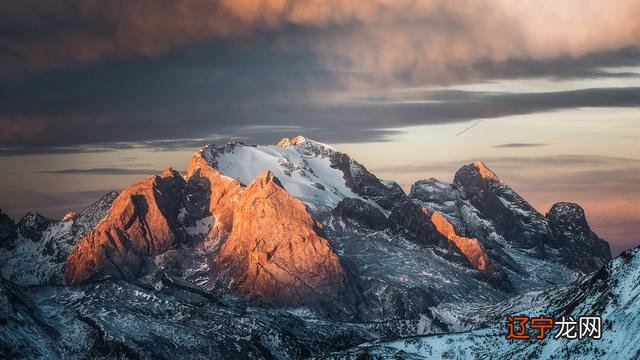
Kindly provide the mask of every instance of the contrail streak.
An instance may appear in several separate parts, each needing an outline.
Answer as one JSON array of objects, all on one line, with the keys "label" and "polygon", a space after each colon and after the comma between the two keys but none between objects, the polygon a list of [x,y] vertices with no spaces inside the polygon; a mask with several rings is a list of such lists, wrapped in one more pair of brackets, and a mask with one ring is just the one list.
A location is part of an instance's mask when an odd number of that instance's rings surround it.
[{"label": "contrail streak", "polygon": [[478,125],[478,124],[484,120],[485,119],[481,119],[479,120],[470,126],[464,129],[455,135],[456,136],[458,136],[463,133]]}]

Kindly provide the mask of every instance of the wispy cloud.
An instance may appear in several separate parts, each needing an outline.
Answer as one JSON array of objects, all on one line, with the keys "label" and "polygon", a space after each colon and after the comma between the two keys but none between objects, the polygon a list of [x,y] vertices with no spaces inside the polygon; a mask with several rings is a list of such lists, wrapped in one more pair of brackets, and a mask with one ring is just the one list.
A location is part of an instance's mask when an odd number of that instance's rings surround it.
[{"label": "wispy cloud", "polygon": [[539,147],[546,146],[549,144],[543,143],[506,143],[504,144],[500,144],[492,146],[495,148],[520,148]]},{"label": "wispy cloud", "polygon": [[[91,144],[93,148],[123,148],[138,147],[165,149],[196,148],[204,144],[242,136],[252,142],[260,143],[267,138],[269,144],[279,135],[254,129],[260,124],[287,129],[299,128],[326,142],[340,142],[350,138],[353,142],[379,140],[403,127],[415,125],[441,124],[582,107],[640,107],[640,88],[626,88],[614,87],[551,92],[519,93],[490,93],[475,91],[436,91],[421,95],[436,102],[421,102],[401,103],[380,99],[368,103],[352,102],[337,104],[295,103],[283,104],[277,93],[268,104],[253,100],[207,101],[210,93],[193,94],[192,98],[157,99],[151,90],[148,96],[135,93],[141,103],[122,102],[121,94],[111,98],[99,92],[81,99],[69,99],[53,107],[47,102],[29,101],[31,112],[50,113],[65,103],[68,112],[84,106],[82,120],[69,123],[63,112],[41,123],[41,130],[34,132],[30,122],[21,122],[9,117],[0,117],[0,126],[11,125],[13,131],[0,133],[0,142],[7,148],[6,153],[26,152],[53,147],[71,148]],[[21,108],[26,99],[18,100],[7,109]],[[86,103],[94,100],[104,104],[86,109]],[[184,109],[187,103],[192,103],[192,108]],[[17,149],[29,146],[32,150]],[[215,129],[217,134],[210,134]]]},{"label": "wispy cloud", "polygon": [[[510,156],[475,158],[471,158],[449,161],[430,162],[421,164],[404,164],[400,165],[374,168],[374,172],[389,173],[423,173],[427,176],[432,173],[448,171],[479,160],[491,167],[516,170],[530,169],[530,171],[537,169],[547,170],[553,168],[554,170],[562,169],[566,172],[572,172],[578,177],[589,177],[588,174],[599,175],[598,179],[602,179],[602,175],[611,168],[620,169],[620,174],[625,174],[624,179],[636,169],[640,167],[640,160],[631,158],[604,156],[594,154],[574,155],[553,155],[532,157],[524,156]],[[552,171],[550,175],[557,175],[557,171]],[[590,167],[591,171],[583,170]],[[612,175],[611,179],[618,178]],[[551,182],[553,186],[556,182]]]},{"label": "wispy cloud", "polygon": [[41,173],[56,174],[79,175],[77,174],[88,175],[144,175],[159,174],[163,171],[159,170],[149,169],[140,169],[118,168],[90,168],[86,169],[66,169],[46,171],[42,171]]}]

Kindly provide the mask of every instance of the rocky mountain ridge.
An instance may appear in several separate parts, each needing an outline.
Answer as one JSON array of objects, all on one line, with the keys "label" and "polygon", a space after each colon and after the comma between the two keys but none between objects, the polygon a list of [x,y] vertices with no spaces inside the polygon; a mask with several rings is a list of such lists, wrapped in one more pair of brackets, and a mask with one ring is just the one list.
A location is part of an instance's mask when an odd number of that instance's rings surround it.
[{"label": "rocky mountain ridge", "polygon": [[[393,181],[380,180],[357,161],[327,145],[298,136],[269,147],[236,143],[204,146],[191,158],[185,178],[171,168],[131,185],[117,194],[112,192],[85,209],[55,221],[31,213],[17,224],[0,212],[0,268],[8,297],[37,302],[36,308],[57,297],[57,288],[91,300],[82,306],[107,306],[96,284],[141,295],[133,297],[137,307],[145,308],[143,298],[163,298],[148,306],[161,309],[167,302],[182,307],[194,302],[214,313],[240,307],[261,313],[259,320],[277,324],[276,338],[291,338],[288,351],[279,352],[264,339],[253,339],[242,346],[280,358],[340,349],[311,345],[328,328],[340,328],[347,334],[339,346],[345,348],[382,336],[418,335],[450,331],[455,325],[447,308],[471,304],[496,304],[530,291],[539,291],[570,282],[603,266],[611,257],[608,244],[590,230],[582,210],[577,204],[557,203],[545,216],[538,212],[480,161],[460,168],[451,184],[432,179],[416,181],[408,195]],[[115,323],[90,310],[90,327],[98,326],[103,334],[116,332],[130,341],[136,336],[127,332],[137,316],[130,301],[123,300],[122,316],[133,322]],[[271,316],[281,316],[283,311],[290,313],[294,322],[316,323],[302,339],[286,333],[288,325]],[[129,351],[140,356],[144,349],[118,339],[123,354]],[[34,285],[39,297],[33,301],[22,288]],[[51,323],[39,313],[30,313],[36,323]],[[87,323],[74,315],[69,315],[68,323]],[[21,339],[43,345],[47,330],[39,339]],[[175,332],[178,337],[193,331],[187,326]],[[162,328],[164,321],[153,314],[151,321]],[[157,336],[158,328],[148,328],[149,337]],[[261,331],[260,325],[244,332]],[[66,304],[58,311],[69,312]],[[252,314],[246,321],[256,321]]]}]

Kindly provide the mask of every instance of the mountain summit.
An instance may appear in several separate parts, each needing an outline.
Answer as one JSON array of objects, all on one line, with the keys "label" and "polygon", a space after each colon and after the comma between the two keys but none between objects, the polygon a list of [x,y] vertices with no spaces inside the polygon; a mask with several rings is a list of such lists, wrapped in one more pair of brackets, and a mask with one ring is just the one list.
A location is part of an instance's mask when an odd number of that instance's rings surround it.
[{"label": "mountain summit", "polygon": [[[31,212],[17,224],[0,213],[0,270],[4,279],[3,294],[41,305],[61,297],[82,298],[81,304],[62,302],[59,306],[65,322],[87,330],[86,345],[96,355],[117,344],[118,354],[141,354],[150,349],[170,322],[159,315],[169,313],[190,319],[181,329],[171,328],[176,337],[187,336],[194,342],[178,347],[214,348],[225,357],[237,356],[238,349],[254,354],[267,352],[277,358],[306,356],[320,351],[337,350],[380,337],[416,335],[450,331],[452,314],[471,303],[494,304],[530,292],[568,283],[601,268],[611,257],[607,243],[592,232],[579,205],[558,202],[543,216],[480,161],[460,167],[451,184],[430,178],[416,182],[408,195],[395,182],[379,179],[360,163],[326,144],[298,136],[267,146],[246,145],[240,142],[205,146],[193,155],[185,177],[171,169],[140,181],[56,222]],[[87,353],[48,342],[50,329],[35,337],[41,323],[59,326],[27,305],[12,305],[10,315],[32,319],[35,328],[24,334],[20,341],[39,344],[44,358],[49,350],[74,356]],[[203,335],[193,330],[204,326],[219,329],[219,335]],[[193,306],[203,309],[201,324],[190,316]],[[31,299],[20,287],[30,285],[35,297]],[[249,340],[229,345],[227,336]],[[123,305],[112,311],[112,295]],[[101,316],[114,311],[124,318]],[[293,335],[290,327],[306,327]],[[133,324],[143,330],[132,334]],[[258,335],[270,328],[271,335]]]}]

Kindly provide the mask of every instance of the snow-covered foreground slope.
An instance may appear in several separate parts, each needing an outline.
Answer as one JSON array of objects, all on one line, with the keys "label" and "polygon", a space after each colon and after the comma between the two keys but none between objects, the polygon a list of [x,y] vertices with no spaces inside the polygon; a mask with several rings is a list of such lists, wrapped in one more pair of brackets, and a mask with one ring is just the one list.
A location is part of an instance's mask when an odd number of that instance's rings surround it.
[{"label": "snow-covered foreground slope", "polygon": [[[640,247],[625,252],[597,272],[568,286],[555,288],[542,292],[527,294],[481,309],[474,309],[461,317],[468,322],[461,327],[478,327],[490,322],[494,325],[476,330],[422,337],[414,337],[395,341],[364,344],[347,352],[328,355],[323,358],[349,358],[365,354],[370,355],[374,358],[393,358],[399,356],[403,358],[501,359],[506,358],[554,359],[640,359],[640,264]],[[555,339],[553,335],[559,330],[558,324],[544,340],[507,340],[506,317],[521,314],[536,316],[542,314],[559,320],[562,316],[602,316],[602,339]]]}]

